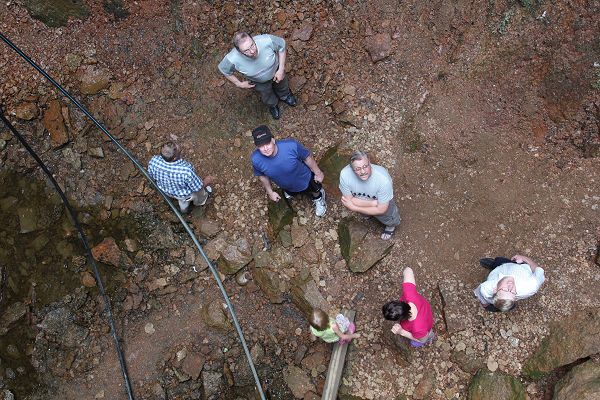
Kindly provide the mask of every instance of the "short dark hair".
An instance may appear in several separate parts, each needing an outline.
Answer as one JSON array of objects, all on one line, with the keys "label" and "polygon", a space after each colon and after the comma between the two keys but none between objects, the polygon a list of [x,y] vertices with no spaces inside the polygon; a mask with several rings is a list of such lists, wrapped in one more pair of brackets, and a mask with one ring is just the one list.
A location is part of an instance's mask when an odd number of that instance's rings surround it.
[{"label": "short dark hair", "polygon": [[170,162],[175,160],[179,157],[180,153],[180,150],[178,146],[175,142],[170,141],[165,143],[164,143],[161,149],[161,155],[163,159],[167,162]]},{"label": "short dark hair", "polygon": [[247,33],[243,31],[238,31],[240,32],[236,32],[233,37],[232,42],[235,48],[239,50],[239,45],[240,43],[248,38],[251,38],[251,36]]},{"label": "short dark hair", "polygon": [[398,301],[394,300],[387,303],[382,307],[382,311],[383,315],[386,320],[397,321],[402,321],[410,319],[411,317],[410,305],[403,301]]}]

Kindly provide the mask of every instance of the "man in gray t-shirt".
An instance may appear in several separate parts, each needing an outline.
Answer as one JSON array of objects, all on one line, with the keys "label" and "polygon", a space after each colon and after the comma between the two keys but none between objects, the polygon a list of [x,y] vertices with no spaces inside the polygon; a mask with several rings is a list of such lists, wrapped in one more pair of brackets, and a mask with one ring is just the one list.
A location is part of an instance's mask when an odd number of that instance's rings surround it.
[{"label": "man in gray t-shirt", "polygon": [[386,226],[380,238],[388,241],[401,221],[398,208],[393,200],[393,182],[387,170],[379,165],[371,164],[366,153],[356,150],[352,155],[349,164],[341,170],[339,188],[342,193],[342,204],[350,210],[363,214],[373,216]]},{"label": "man in gray t-shirt", "polygon": [[[277,101],[282,100],[289,105],[294,107],[297,103],[297,99],[290,91],[287,77],[285,73],[286,49],[285,39],[273,35],[263,34],[252,37],[244,32],[239,32],[234,35],[233,41],[234,47],[223,59],[218,66],[219,70],[231,82],[240,88],[253,88],[259,92],[263,103],[269,106],[270,113],[274,119],[280,119],[280,112]],[[247,79],[242,81],[233,74],[237,71]]]}]

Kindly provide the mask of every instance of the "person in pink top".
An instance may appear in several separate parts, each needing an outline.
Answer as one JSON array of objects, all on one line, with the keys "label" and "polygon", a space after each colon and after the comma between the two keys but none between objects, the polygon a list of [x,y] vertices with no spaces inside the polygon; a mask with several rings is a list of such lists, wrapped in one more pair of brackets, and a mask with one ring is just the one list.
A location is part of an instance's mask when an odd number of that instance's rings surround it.
[{"label": "person in pink top", "polygon": [[399,321],[392,328],[393,333],[408,338],[413,347],[420,347],[431,343],[435,337],[433,329],[434,320],[430,304],[422,295],[417,292],[413,270],[408,266],[403,272],[402,295],[398,301],[394,300],[387,303],[382,307],[383,316],[386,320]]}]

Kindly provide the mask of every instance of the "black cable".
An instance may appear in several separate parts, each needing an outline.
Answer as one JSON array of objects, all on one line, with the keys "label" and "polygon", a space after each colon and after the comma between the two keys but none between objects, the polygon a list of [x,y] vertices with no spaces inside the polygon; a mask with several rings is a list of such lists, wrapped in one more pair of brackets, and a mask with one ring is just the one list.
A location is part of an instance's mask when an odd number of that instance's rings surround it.
[{"label": "black cable", "polygon": [[54,178],[51,172],[23,137],[14,127],[4,115],[2,107],[0,105],[0,118],[13,134],[26,149],[35,160],[51,182],[68,211],[73,223],[77,230],[86,252],[87,257],[92,266],[100,293],[104,301],[104,308],[107,315],[118,356],[128,396],[132,400],[134,399],[123,353],[116,331],[114,320],[110,305],[110,301],[105,291],[103,283],[95,260],[93,256],[86,236],[78,220],[75,212],[64,193]]},{"label": "black cable", "polygon": [[248,363],[254,378],[256,387],[262,400],[266,400],[263,389],[242,331],[232,304],[221,280],[217,270],[204,251],[196,236],[179,211],[174,205],[170,199],[156,184],[143,167],[133,156],[128,150],[121,145],[119,141],[115,139],[103,125],[92,116],[88,110],[84,107],[74,98],[58,83],[4,35],[0,31],[0,38],[11,48],[48,80],[65,96],[83,112],[130,160],[149,182],[152,186],[162,197],[177,217],[197,248],[199,252],[207,264],[220,290],[225,301],[230,314]]}]

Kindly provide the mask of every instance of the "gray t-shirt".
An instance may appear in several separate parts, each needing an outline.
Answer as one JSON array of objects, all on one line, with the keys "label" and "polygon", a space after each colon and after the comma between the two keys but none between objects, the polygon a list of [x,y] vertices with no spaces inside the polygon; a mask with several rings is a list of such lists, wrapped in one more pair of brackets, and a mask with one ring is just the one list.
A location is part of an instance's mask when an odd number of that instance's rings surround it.
[{"label": "gray t-shirt", "polygon": [[393,198],[393,185],[391,177],[385,168],[371,163],[372,172],[371,176],[365,181],[361,180],[353,171],[351,165],[348,165],[341,170],[339,188],[344,196],[351,196],[367,200],[376,200],[381,204],[390,202]]},{"label": "gray t-shirt", "polygon": [[255,82],[263,83],[272,80],[279,66],[279,53],[285,51],[285,39],[269,34],[263,34],[253,37],[258,50],[258,54],[256,58],[247,57],[235,48],[228,53],[218,65],[219,71],[225,75],[231,75],[236,71],[242,74],[248,79]]}]

